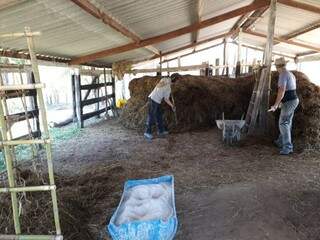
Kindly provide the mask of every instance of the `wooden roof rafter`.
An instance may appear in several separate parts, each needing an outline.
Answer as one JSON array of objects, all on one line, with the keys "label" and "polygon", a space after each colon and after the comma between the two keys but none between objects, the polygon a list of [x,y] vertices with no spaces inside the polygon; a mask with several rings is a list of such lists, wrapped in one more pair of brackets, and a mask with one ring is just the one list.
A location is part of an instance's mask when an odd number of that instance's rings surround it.
[{"label": "wooden roof rafter", "polygon": [[[109,26],[123,35],[132,40],[136,43],[139,43],[142,39],[135,33],[121,24],[121,23],[110,15],[104,12],[97,7],[89,1],[87,0],[70,0],[86,12],[98,19],[102,20],[103,23]],[[153,53],[160,55],[159,50],[152,46],[148,46],[144,47],[146,48]]]},{"label": "wooden roof rafter", "polygon": [[277,0],[277,2],[282,4],[288,6],[292,7],[311,12],[318,14],[320,14],[320,7],[318,7],[314,5],[309,4],[300,2],[293,0]]},{"label": "wooden roof rafter", "polygon": [[[204,6],[204,0],[196,0],[196,7],[193,9],[195,18],[194,21],[194,23],[199,23],[201,20],[202,13]],[[198,41],[199,35],[199,30],[192,33],[192,43],[196,43]]]},{"label": "wooden roof rafter", "polygon": [[[311,24],[310,24],[288,34],[281,37],[282,38],[287,40],[292,39],[304,34],[312,31],[316,29],[320,28],[320,20],[319,20],[315,22]],[[304,55],[310,55],[318,52],[316,51],[311,51],[304,53],[301,54]],[[298,54],[297,57],[299,57]]]},{"label": "wooden roof rafter", "polygon": [[[23,59],[30,59],[30,56],[28,51],[27,50],[23,51],[19,51],[10,49],[0,49],[0,57],[5,57]],[[72,59],[58,56],[54,56],[43,54],[36,54],[37,59],[45,61],[55,62],[62,63],[70,63],[68,62]]]},{"label": "wooden roof rafter", "polygon": [[[320,52],[320,47],[317,47],[313,46],[303,43],[292,40],[287,40],[280,37],[276,37],[275,35],[274,40],[275,42],[279,42],[304,48],[312,50],[318,52]],[[245,30],[247,31],[242,31],[247,34],[264,38],[266,38],[266,35],[262,33],[255,32],[250,30]]]},{"label": "wooden roof rafter", "polygon": [[181,36],[185,34],[193,32],[206,27],[211,26],[216,24],[233,18],[256,10],[267,6],[268,2],[264,0],[258,0],[253,3],[248,5],[222,14],[200,22],[163,34],[157,36],[142,40],[138,43],[131,43],[110,49],[108,49],[91,54],[75,58],[69,64],[80,64],[85,62],[89,62],[97,59],[117,54],[136,49],[158,43]]}]

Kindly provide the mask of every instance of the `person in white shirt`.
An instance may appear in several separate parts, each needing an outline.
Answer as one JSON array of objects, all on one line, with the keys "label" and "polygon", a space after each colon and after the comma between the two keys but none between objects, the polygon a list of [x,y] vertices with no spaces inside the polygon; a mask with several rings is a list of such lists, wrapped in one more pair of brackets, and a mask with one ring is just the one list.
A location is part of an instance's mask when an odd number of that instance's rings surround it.
[{"label": "person in white shirt", "polygon": [[169,133],[165,130],[165,128],[163,123],[161,105],[162,100],[163,100],[171,107],[173,111],[175,111],[175,107],[173,103],[170,101],[171,89],[171,84],[175,79],[178,75],[179,74],[174,74],[170,77],[165,77],[161,79],[149,96],[148,101],[149,107],[147,121],[147,127],[144,136],[146,139],[150,140],[153,138],[152,131],[152,127],[157,121],[158,132],[159,136],[163,137],[164,136]]}]

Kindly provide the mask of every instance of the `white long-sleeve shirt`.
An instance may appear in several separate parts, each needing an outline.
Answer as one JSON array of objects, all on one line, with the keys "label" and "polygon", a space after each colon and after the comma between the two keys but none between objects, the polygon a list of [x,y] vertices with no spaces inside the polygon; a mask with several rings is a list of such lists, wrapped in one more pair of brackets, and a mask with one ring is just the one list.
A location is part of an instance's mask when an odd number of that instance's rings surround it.
[{"label": "white long-sleeve shirt", "polygon": [[154,89],[149,96],[152,100],[159,104],[161,104],[162,100],[165,99],[169,99],[171,92],[171,88],[170,84],[169,84],[162,87],[155,87]]}]

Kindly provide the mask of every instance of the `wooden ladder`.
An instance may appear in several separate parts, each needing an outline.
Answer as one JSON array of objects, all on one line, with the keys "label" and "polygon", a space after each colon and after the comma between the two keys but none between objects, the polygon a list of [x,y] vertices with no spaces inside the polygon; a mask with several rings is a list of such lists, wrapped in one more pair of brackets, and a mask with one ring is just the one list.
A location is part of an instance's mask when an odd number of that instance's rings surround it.
[{"label": "wooden ladder", "polygon": [[[16,34],[20,37],[26,36],[27,40],[34,78],[35,82],[32,84],[6,85],[0,84],[0,113],[1,141],[5,158],[7,174],[8,176],[9,187],[5,188],[0,188],[0,193],[10,193],[12,205],[14,225],[16,235],[0,235],[0,239],[16,239],[35,240],[33,239],[42,240],[62,240],[62,239],[58,207],[57,201],[56,188],[54,177],[52,157],[51,144],[43,95],[42,88],[44,88],[44,84],[41,84],[37,60],[34,50],[34,44],[32,36],[34,35],[27,26],[23,34]],[[36,90],[43,130],[42,137],[37,139],[17,140],[13,140],[8,137],[7,119],[4,112],[3,106],[6,106],[6,92],[13,90],[25,91],[30,90]],[[45,191],[51,193],[51,197],[55,227],[55,235],[22,235],[21,230],[19,215],[19,205],[17,197],[17,193],[34,192],[43,192]],[[15,173],[13,166],[13,147],[22,144],[26,145],[41,144],[45,146],[47,161],[49,180],[49,185],[35,186],[26,186],[22,187],[16,185]]]},{"label": "wooden ladder", "polygon": [[264,80],[266,73],[267,75],[267,69],[264,67],[259,67],[258,69],[254,70],[254,75],[255,81],[253,90],[249,104],[246,115],[245,122],[245,130],[247,130],[248,134],[253,134],[255,127],[256,122],[258,115],[261,102],[263,94],[264,87],[264,83],[263,78]]}]

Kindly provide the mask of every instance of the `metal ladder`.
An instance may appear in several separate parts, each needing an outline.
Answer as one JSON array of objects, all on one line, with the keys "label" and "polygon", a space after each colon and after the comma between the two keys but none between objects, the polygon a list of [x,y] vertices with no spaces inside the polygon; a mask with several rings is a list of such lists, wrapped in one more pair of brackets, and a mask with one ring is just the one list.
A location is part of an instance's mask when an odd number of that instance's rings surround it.
[{"label": "metal ladder", "polygon": [[[0,85],[0,119],[1,135],[2,139],[1,144],[3,148],[5,159],[9,185],[9,188],[0,188],[0,193],[10,193],[12,205],[15,235],[0,235],[0,239],[9,240],[62,240],[61,230],[57,200],[56,189],[54,177],[52,157],[51,144],[43,95],[42,89],[45,84],[41,84],[37,60],[34,50],[34,44],[32,36],[39,35],[31,32],[30,28],[26,27],[24,33],[14,34],[7,36],[21,37],[25,36],[27,39],[28,46],[35,82],[34,84],[6,85]],[[7,134],[8,133],[7,122],[4,111],[3,106],[6,106],[6,99],[5,95],[6,91],[15,90],[22,91],[36,89],[43,130],[42,139],[14,140],[8,139]],[[23,192],[40,192],[43,191],[49,191],[51,194],[56,235],[23,235],[21,232],[21,228],[19,218],[19,207],[17,198],[17,194]],[[37,186],[30,186],[22,187],[16,186],[15,175],[13,165],[12,147],[22,144],[26,144],[30,145],[35,144],[42,144],[45,146],[49,179],[49,185]]]}]

